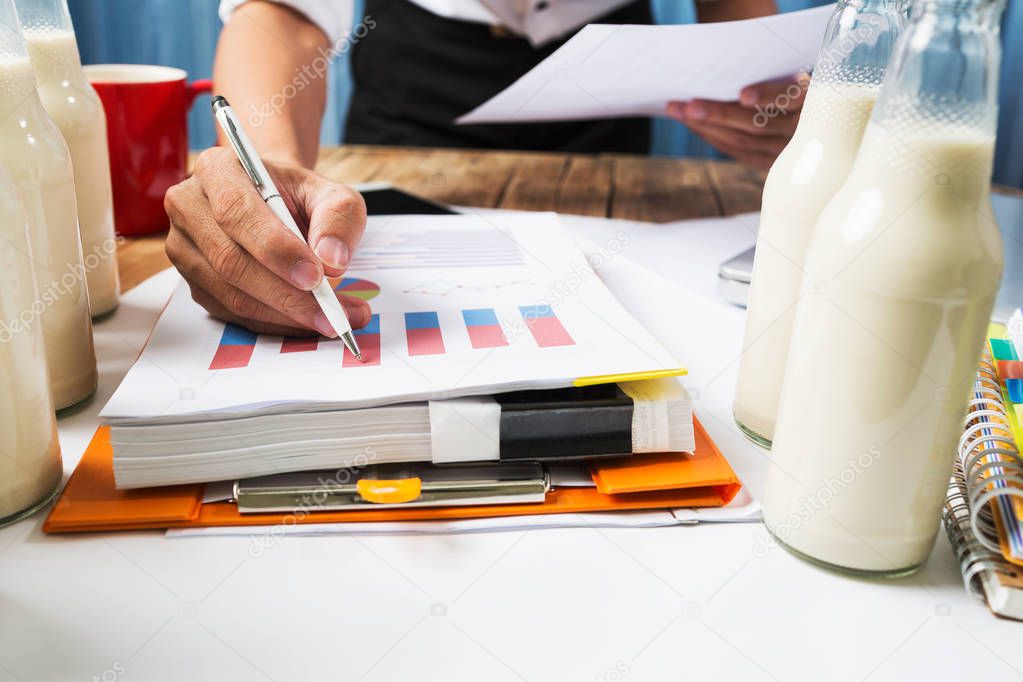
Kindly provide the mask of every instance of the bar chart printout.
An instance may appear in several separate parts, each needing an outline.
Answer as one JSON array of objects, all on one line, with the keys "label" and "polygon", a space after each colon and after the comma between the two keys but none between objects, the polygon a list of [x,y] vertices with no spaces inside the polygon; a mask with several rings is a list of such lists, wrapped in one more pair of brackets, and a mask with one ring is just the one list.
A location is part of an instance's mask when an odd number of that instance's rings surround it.
[{"label": "bar chart printout", "polygon": [[474,349],[481,349],[507,346],[508,342],[499,323],[494,308],[484,308],[463,310],[462,314],[467,330],[471,344]]},{"label": "bar chart printout", "polygon": [[343,352],[342,367],[356,367],[379,366],[381,359],[381,348],[380,319],[378,314],[373,314],[369,323],[361,329],[353,331],[362,354],[361,362],[346,348],[342,344]]},{"label": "bar chart printout", "polygon": [[574,341],[549,305],[535,305],[533,306],[520,306],[520,312],[525,323],[539,347],[550,347],[576,345]]},{"label": "bar chart printout", "polygon": [[404,313],[408,352],[409,356],[430,355],[444,354],[446,352],[439,323],[438,314],[433,312]]},{"label": "bar chart printout", "polygon": [[257,339],[257,335],[239,326],[228,323],[225,327],[217,350],[209,367],[210,370],[219,370],[247,367],[254,351]]}]

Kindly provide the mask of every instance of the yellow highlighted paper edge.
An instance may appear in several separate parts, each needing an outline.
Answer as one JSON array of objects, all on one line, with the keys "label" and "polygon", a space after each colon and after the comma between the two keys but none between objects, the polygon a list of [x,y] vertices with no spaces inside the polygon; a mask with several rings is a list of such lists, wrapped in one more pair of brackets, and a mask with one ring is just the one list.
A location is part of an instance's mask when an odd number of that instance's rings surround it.
[{"label": "yellow highlighted paper edge", "polygon": [[573,381],[573,386],[578,387],[635,381],[647,380],[660,378],[678,376],[684,376],[688,374],[688,370],[683,367],[681,368],[633,373],[627,373],[586,377],[581,377]]}]

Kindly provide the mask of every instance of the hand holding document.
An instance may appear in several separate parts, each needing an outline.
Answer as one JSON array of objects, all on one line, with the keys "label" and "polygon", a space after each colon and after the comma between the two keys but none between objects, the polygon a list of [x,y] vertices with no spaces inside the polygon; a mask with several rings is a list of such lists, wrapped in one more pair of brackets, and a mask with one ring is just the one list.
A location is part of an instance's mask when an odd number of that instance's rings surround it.
[{"label": "hand holding document", "polygon": [[741,89],[748,84],[776,79],[810,68],[816,58],[833,5],[756,19],[708,24],[648,26],[591,24],[587,26],[536,67],[499,94],[457,120],[460,124],[567,120],[664,115],[668,101],[698,98],[727,101],[736,100]]}]

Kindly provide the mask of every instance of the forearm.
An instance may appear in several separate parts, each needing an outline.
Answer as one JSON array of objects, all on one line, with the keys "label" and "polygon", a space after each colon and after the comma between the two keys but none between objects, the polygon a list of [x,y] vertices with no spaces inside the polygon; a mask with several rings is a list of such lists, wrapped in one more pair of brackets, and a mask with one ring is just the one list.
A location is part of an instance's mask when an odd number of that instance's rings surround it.
[{"label": "forearm", "polygon": [[238,113],[255,145],[266,159],[284,163],[297,163],[310,168],[316,163],[321,123],[326,103],[326,72],[329,41],[322,31],[300,14],[286,7],[271,2],[253,1],[239,7],[223,31],[218,44],[214,69],[215,91],[227,98]]},{"label": "forearm", "polygon": [[697,0],[696,6],[699,22],[706,23],[745,19],[777,14],[777,6],[775,0]]}]

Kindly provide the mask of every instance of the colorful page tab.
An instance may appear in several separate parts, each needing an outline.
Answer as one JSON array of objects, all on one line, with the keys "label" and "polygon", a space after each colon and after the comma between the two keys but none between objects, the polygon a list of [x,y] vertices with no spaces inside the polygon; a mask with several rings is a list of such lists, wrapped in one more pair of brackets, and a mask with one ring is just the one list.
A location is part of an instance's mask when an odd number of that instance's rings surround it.
[{"label": "colorful page tab", "polygon": [[1014,347],[1012,343],[1008,340],[991,338],[990,341],[990,346],[995,360],[1019,360]]}]

